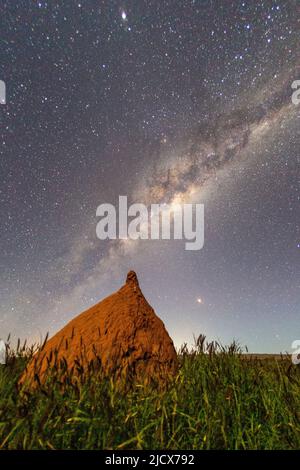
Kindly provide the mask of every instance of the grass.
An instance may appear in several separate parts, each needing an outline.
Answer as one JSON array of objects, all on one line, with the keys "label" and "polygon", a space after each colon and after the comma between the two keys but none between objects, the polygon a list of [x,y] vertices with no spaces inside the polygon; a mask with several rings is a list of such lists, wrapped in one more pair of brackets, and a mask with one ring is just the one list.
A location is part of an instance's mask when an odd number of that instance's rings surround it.
[{"label": "grass", "polygon": [[192,350],[183,347],[179,353],[180,371],[171,383],[162,389],[153,384],[137,384],[130,386],[101,377],[101,373],[82,374],[70,381],[65,376],[62,382],[57,374],[50,375],[47,386],[38,385],[34,391],[18,390],[17,381],[27,362],[33,354],[33,349],[17,348],[17,352],[9,351],[8,364],[0,367],[0,449],[185,449],[300,449],[300,366],[292,365],[289,356],[273,359],[245,358],[235,343],[226,349],[214,343],[207,344],[204,337],[200,336]]}]

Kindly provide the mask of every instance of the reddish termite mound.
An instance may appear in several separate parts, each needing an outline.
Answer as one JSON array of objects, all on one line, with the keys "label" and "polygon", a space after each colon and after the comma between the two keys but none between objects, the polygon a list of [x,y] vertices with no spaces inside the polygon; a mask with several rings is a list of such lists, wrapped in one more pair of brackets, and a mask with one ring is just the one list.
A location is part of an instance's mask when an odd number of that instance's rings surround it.
[{"label": "reddish termite mound", "polygon": [[42,350],[38,352],[30,362],[21,378],[19,383],[32,383],[33,379],[43,382],[49,370],[57,370],[62,369],[66,370],[91,369],[91,364],[100,366],[105,375],[144,378],[156,377],[161,378],[175,373],[177,369],[177,355],[172,341],[167,332],[163,323],[157,316],[152,308],[147,302],[140,289],[135,271],[130,271],[127,276],[126,283],[122,288],[93,307],[76,317],[54,336],[46,342]]}]

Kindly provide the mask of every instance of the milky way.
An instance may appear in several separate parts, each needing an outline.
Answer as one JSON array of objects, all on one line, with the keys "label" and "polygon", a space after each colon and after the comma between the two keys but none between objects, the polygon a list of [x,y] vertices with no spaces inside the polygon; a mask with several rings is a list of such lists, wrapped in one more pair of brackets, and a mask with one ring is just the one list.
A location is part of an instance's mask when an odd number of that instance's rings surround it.
[{"label": "milky way", "polygon": [[[299,308],[299,106],[292,103],[292,83],[300,78],[299,47],[299,6],[297,1],[220,1],[149,1],[31,2],[21,0],[17,2],[2,1],[1,18],[2,58],[0,65],[0,80],[5,80],[7,92],[6,105],[0,105],[1,134],[0,185],[1,216],[0,339],[9,335],[36,340],[47,332],[53,333],[75,315],[110,293],[122,284],[129,269],[136,269],[144,293],[164,321],[177,346],[201,333],[225,343],[235,338],[251,350],[265,352],[289,350],[298,328]],[[96,208],[103,203],[117,204],[119,195],[127,195],[129,202],[156,203],[197,202],[205,205],[205,242],[202,251],[191,253],[184,251],[184,241],[135,241],[129,240],[101,241],[96,238]]]},{"label": "milky way", "polygon": [[[273,133],[282,119],[288,120],[296,116],[297,109],[291,104],[291,84],[288,79],[282,84],[280,89],[272,90],[272,84],[268,84],[269,88],[267,95],[259,104],[254,105],[250,102],[247,107],[237,109],[228,114],[220,113],[216,116],[212,116],[197,129],[192,137],[192,142],[182,155],[177,155],[174,161],[168,162],[167,169],[163,158],[164,169],[160,168],[153,176],[148,189],[147,199],[150,201],[169,202],[177,195],[181,196],[183,201],[189,196],[191,187],[193,191],[199,190],[208,179],[216,175],[217,171],[225,168],[243,155],[243,151],[252,143],[257,132],[262,131],[259,138],[263,139],[265,134],[272,129]],[[296,75],[296,68],[293,73]]]}]

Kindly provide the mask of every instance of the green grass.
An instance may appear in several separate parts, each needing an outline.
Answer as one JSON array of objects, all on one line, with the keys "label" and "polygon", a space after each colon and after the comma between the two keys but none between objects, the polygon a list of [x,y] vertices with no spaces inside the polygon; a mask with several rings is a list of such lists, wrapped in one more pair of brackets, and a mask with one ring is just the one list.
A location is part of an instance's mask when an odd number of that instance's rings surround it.
[{"label": "green grass", "polygon": [[99,372],[79,376],[76,382],[64,379],[63,384],[57,376],[49,379],[47,386],[40,386],[33,391],[18,390],[17,381],[32,351],[10,352],[8,364],[0,367],[0,449],[153,449],[300,449],[300,366],[292,365],[288,356],[277,359],[244,359],[235,344],[228,348],[205,345],[204,338],[200,336],[193,351],[182,348],[179,355],[180,370],[176,378],[164,390],[153,385],[136,384],[132,386],[118,384],[111,380],[102,378]]}]

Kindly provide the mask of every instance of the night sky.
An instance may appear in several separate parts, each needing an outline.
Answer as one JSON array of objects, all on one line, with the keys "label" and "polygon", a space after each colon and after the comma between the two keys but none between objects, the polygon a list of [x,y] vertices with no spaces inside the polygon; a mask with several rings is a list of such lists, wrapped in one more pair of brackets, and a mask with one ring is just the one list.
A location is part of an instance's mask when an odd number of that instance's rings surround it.
[{"label": "night sky", "polygon": [[[55,332],[74,316],[119,288],[131,268],[136,271],[144,294],[163,321],[177,346],[202,333],[225,344],[235,338],[252,352],[277,352],[290,350],[292,341],[299,339],[300,289],[299,179],[300,173],[300,106],[292,103],[292,82],[300,78],[300,5],[298,1],[158,0],[5,1],[0,0],[0,79],[6,81],[7,105],[0,105],[0,248],[0,337],[14,336],[33,341]],[[119,195],[127,195],[129,202],[158,203],[179,201],[203,203],[205,207],[205,244],[201,251],[185,251],[184,240],[99,241],[96,236],[96,207],[103,203],[117,204]]]}]

